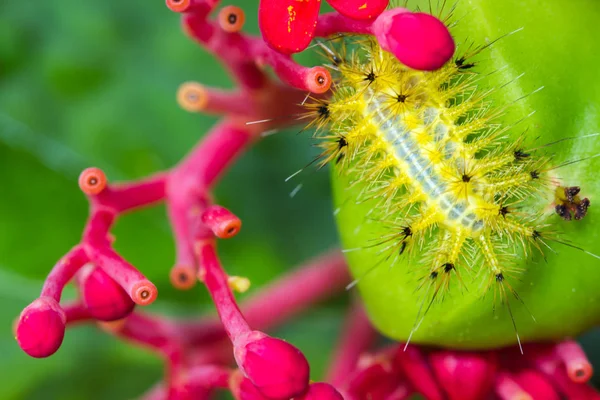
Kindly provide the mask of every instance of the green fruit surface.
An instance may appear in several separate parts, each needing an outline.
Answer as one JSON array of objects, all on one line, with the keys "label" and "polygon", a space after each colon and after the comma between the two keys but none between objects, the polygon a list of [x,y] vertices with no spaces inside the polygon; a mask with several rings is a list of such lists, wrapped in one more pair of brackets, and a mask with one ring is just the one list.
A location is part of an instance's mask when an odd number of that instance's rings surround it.
[{"label": "green fruit surface", "polygon": [[[481,61],[474,69],[482,75],[497,71],[483,80],[482,86],[493,87],[512,82],[490,96],[496,106],[527,96],[510,106],[500,122],[510,124],[536,111],[512,130],[514,138],[527,129],[528,143],[534,147],[563,138],[600,132],[600,2],[593,0],[560,1],[556,0],[460,0],[453,17],[459,23],[451,30],[458,46],[457,55],[464,53],[469,44],[482,45],[518,29],[523,29],[498,41],[476,57]],[[600,319],[600,259],[557,243],[551,243],[552,251],[545,249],[545,258],[539,253],[517,259],[517,265],[526,271],[517,279],[510,281],[525,305],[511,296],[510,304],[518,332],[523,342],[558,339],[579,334],[597,324]],[[434,304],[421,325],[411,338],[412,342],[457,348],[492,348],[516,343],[517,338],[506,306],[495,305],[493,291],[483,291],[477,274],[481,261],[470,275],[463,273],[466,288],[462,290],[455,282],[442,302]],[[411,262],[405,257],[392,266],[386,261],[366,274],[380,259],[376,248],[347,252],[352,272],[359,279],[358,288],[373,322],[382,333],[396,340],[405,341],[413,328],[420,305],[417,275],[411,272]],[[553,174],[561,179],[564,185],[581,187],[581,194],[591,200],[590,212],[584,220],[566,222],[554,214],[547,219],[551,230],[561,231],[569,242],[600,255],[600,157],[557,169]],[[390,231],[379,223],[362,223],[374,203],[354,204],[362,185],[350,186],[351,177],[334,170],[333,177],[336,206],[340,209],[337,219],[344,249],[364,247]],[[600,154],[600,137],[589,137],[563,142],[549,148],[557,163]],[[428,4],[421,4],[421,9],[428,10]],[[530,94],[543,86],[543,90]]]}]

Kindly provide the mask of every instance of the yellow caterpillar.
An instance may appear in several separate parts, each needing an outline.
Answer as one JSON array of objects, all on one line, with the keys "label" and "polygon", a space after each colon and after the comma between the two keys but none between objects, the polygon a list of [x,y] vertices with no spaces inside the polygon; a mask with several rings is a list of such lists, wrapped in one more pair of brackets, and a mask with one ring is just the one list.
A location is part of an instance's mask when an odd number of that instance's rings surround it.
[{"label": "yellow caterpillar", "polygon": [[387,225],[389,232],[358,249],[376,248],[381,260],[373,260],[373,269],[383,261],[393,266],[402,257],[410,257],[409,270],[417,274],[419,281],[416,285],[421,301],[413,332],[436,299],[440,299],[448,292],[451,281],[461,285],[465,272],[481,283],[477,286],[483,295],[491,288],[507,308],[516,334],[516,326],[507,296],[511,293],[519,299],[510,282],[522,272],[516,262],[530,255],[532,250],[550,249],[549,240],[570,245],[543,221],[554,211],[564,218],[583,219],[590,204],[589,200],[580,196],[578,187],[563,187],[550,173],[562,165],[551,165],[551,157],[539,156],[535,150],[526,147],[522,136],[516,140],[508,140],[511,127],[497,123],[506,108],[491,106],[486,97],[493,91],[478,88],[480,76],[471,72],[470,58],[481,49],[448,63],[438,71],[426,72],[408,69],[371,39],[360,39],[359,50],[348,53],[344,47],[336,50],[322,44],[334,74],[333,96],[324,100],[315,100],[307,104],[319,144],[323,151],[319,158],[321,166],[330,163],[335,164],[335,171],[351,177],[350,185],[359,185],[361,189],[358,197],[346,201],[369,202],[371,209],[367,217],[375,223]]}]

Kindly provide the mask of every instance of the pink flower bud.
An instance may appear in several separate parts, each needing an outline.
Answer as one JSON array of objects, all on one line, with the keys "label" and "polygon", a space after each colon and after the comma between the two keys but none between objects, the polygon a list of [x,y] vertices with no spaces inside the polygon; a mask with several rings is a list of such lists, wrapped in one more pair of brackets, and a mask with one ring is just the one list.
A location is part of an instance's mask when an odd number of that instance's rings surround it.
[{"label": "pink flower bud", "polygon": [[437,378],[438,382],[448,395],[449,400],[477,400],[485,397],[485,394],[491,392],[496,370],[496,358],[494,353],[481,353],[442,351],[437,351],[430,354],[430,364]]},{"label": "pink flower bud", "polygon": [[342,395],[331,385],[327,383],[318,382],[310,385],[308,391],[301,397],[297,400],[343,400]]},{"label": "pink flower bud", "polygon": [[391,364],[387,362],[381,362],[376,360],[372,360],[369,365],[367,365],[360,370],[351,378],[349,386],[349,391],[356,394],[359,399],[383,399],[388,397],[396,388],[400,383],[401,379],[399,374],[393,369]]},{"label": "pink flower bud", "polygon": [[48,297],[42,297],[37,299],[24,309],[21,314],[16,329],[16,339],[23,350],[29,355],[33,357],[40,358],[47,357],[56,352],[62,343],[65,331],[66,317],[65,313],[55,299]]},{"label": "pink flower bud", "polygon": [[400,62],[411,68],[421,70],[435,70],[440,68],[453,56],[455,49],[454,41],[447,27],[437,18],[431,15],[423,13],[412,13],[402,9],[383,12],[375,21],[372,29],[382,48],[394,54]]},{"label": "pink flower bud", "polygon": [[253,383],[247,378],[243,378],[240,382],[238,387],[233,389],[235,396],[236,400],[269,400],[261,394]]},{"label": "pink flower bud", "polygon": [[283,340],[270,337],[260,332],[251,332],[246,338],[239,340],[234,351],[236,360],[242,371],[264,396],[274,399],[288,399],[301,395],[306,392],[309,384],[309,365],[304,355],[296,348]]},{"label": "pink flower bud", "polygon": [[101,268],[94,267],[87,276],[83,278],[83,283],[81,288],[83,301],[92,317],[98,320],[105,321],[112,321],[120,319],[130,314],[133,309],[135,304],[125,290],[104,272]]},{"label": "pink flower bud", "polygon": [[367,20],[374,18],[381,14],[386,8],[389,3],[389,0],[327,0],[328,3],[337,11],[341,14],[350,18],[356,19]]},{"label": "pink flower bud", "polygon": [[307,0],[303,1],[291,0],[261,0],[258,13],[259,19],[259,26],[263,37],[266,43],[274,49],[285,54],[290,54],[302,51],[307,47],[313,38],[321,3],[321,0]]}]

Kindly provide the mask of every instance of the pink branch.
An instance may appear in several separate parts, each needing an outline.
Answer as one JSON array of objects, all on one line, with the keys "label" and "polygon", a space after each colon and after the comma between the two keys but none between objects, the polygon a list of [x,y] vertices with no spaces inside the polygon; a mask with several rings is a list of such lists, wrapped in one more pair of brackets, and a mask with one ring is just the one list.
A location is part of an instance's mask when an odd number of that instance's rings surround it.
[{"label": "pink branch", "polygon": [[212,298],[224,328],[227,334],[234,343],[240,337],[251,332],[250,327],[242,315],[237,305],[234,297],[229,287],[226,274],[222,268],[217,256],[214,243],[212,241],[208,241],[199,248],[199,259],[205,270],[204,282]]},{"label": "pink branch", "polygon": [[342,330],[342,337],[337,347],[327,375],[327,381],[331,383],[335,386],[339,386],[344,383],[347,378],[356,367],[360,357],[373,343],[377,335],[376,331],[371,324],[362,306],[356,303],[350,312],[346,323]]},{"label": "pink branch", "polygon": [[101,246],[86,245],[85,250],[90,259],[125,290],[134,302],[140,305],[147,305],[152,303],[157,297],[157,288],[145,276],[134,267],[126,261],[108,246]]},{"label": "pink branch", "polygon": [[160,173],[153,176],[134,182],[121,183],[110,185],[100,194],[96,200],[97,204],[114,209],[118,213],[122,213],[145,206],[151,205],[165,199],[165,185],[167,177],[167,173]]},{"label": "pink branch", "polygon": [[40,297],[50,297],[60,303],[62,292],[65,286],[72,278],[77,271],[89,260],[82,247],[78,245],[72,249],[62,258],[56,264],[46,279],[41,292]]}]

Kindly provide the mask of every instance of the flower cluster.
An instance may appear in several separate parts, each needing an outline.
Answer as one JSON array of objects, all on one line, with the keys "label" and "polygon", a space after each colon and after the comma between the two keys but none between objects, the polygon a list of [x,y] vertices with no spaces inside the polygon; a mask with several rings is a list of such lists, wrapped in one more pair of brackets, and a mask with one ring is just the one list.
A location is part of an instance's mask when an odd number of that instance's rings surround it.
[{"label": "flower cluster", "polygon": [[[216,389],[227,389],[238,399],[404,399],[417,392],[429,399],[476,399],[493,392],[503,399],[558,399],[555,388],[570,397],[591,399],[598,395],[584,383],[591,376],[591,366],[575,343],[531,346],[524,358],[513,356],[514,351],[467,353],[399,345],[371,352],[377,334],[359,305],[354,305],[325,383],[311,382],[309,363],[294,345],[263,332],[328,297],[342,291],[350,279],[341,252],[335,251],[318,258],[288,276],[283,277],[238,307],[233,292],[246,290],[250,284],[247,278],[227,275],[217,256],[217,241],[232,238],[241,230],[241,221],[232,212],[214,202],[210,192],[225,169],[264,132],[293,124],[307,92],[324,96],[332,83],[328,70],[320,66],[309,68],[297,64],[288,54],[304,49],[313,38],[343,33],[373,35],[389,51],[412,68],[435,69],[445,63],[454,53],[454,44],[444,24],[432,16],[400,9],[385,10],[387,1],[328,1],[338,12],[319,15],[319,1],[282,0],[261,2],[259,16],[265,40],[241,33],[245,18],[241,9],[227,5],[216,12],[217,0],[167,0],[167,7],[181,14],[184,31],[223,63],[238,85],[235,91],[224,91],[188,81],[179,88],[178,101],[185,110],[215,114],[223,117],[176,167],[136,182],[112,184],[98,167],[83,170],[78,183],[90,202],[90,214],[80,242],[55,265],[46,280],[39,297],[24,309],[15,325],[16,339],[23,350],[32,357],[47,357],[59,350],[67,326],[84,322],[97,323],[104,331],[154,352],[166,361],[165,379],[143,396],[147,399],[205,399]],[[157,287],[113,249],[112,226],[120,215],[161,202],[166,204],[176,243],[176,259],[170,273],[173,286],[190,290],[198,281],[204,284],[213,299],[219,318],[204,315],[193,320],[174,320],[141,312],[138,307],[150,304],[157,299]],[[78,287],[78,299],[70,303],[61,302],[62,291],[71,280]],[[265,69],[271,67],[280,80],[273,80]],[[260,124],[247,124],[251,121],[267,121]]]}]

